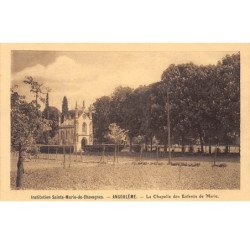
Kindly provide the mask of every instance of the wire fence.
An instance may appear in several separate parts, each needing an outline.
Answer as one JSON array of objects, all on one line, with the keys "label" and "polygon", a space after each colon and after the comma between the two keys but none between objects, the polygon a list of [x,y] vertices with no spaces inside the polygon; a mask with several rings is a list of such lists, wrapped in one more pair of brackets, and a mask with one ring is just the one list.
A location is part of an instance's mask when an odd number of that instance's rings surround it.
[{"label": "wire fence", "polygon": [[[97,144],[95,145],[88,145],[83,149],[78,151],[74,150],[74,145],[36,145],[28,151],[25,157],[26,161],[31,161],[35,162],[44,161],[48,164],[56,164],[63,167],[79,165],[86,163],[97,163],[104,164],[108,163],[129,162],[133,163],[152,162],[158,163],[168,160],[169,154],[167,145],[152,145],[138,144],[126,145],[104,144]],[[225,155],[240,155],[240,146],[236,145],[203,145],[203,152],[201,145],[187,145],[183,146],[177,145],[171,145],[171,160],[176,159],[179,157],[191,155],[198,156]],[[14,157],[18,157],[18,152],[12,152]]]}]

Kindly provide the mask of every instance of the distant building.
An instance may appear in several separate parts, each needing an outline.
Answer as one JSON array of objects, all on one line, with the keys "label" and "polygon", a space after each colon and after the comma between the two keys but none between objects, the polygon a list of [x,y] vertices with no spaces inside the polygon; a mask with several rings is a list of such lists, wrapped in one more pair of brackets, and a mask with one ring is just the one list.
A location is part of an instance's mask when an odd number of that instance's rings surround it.
[{"label": "distant building", "polygon": [[90,106],[87,110],[83,101],[83,106],[82,106],[81,110],[78,110],[77,104],[76,102],[75,110],[70,110],[68,115],[65,118],[64,116],[64,120],[61,124],[61,120],[59,118],[59,120],[58,140],[60,145],[73,145],[74,147],[74,151],[78,151],[83,150],[85,145],[93,145],[93,133],[92,110],[92,106]]}]

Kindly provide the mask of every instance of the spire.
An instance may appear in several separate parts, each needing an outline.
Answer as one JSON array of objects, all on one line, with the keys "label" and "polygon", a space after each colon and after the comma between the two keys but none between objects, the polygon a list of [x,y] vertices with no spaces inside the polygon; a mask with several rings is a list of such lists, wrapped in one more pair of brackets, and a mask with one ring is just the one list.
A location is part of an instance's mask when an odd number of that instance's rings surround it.
[{"label": "spire", "polygon": [[76,100],[75,111],[75,118],[78,118],[78,111],[77,102]]},{"label": "spire", "polygon": [[85,102],[83,101],[82,111],[84,112],[85,110]]},{"label": "spire", "polygon": [[92,103],[89,107],[89,118],[92,119],[93,108]]}]

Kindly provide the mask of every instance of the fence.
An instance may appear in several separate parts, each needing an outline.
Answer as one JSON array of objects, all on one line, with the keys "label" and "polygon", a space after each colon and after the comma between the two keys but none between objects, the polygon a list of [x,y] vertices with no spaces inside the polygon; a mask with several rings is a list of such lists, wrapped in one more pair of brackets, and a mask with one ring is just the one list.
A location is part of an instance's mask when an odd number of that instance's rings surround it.
[{"label": "fence", "polygon": [[[29,151],[26,158],[27,161],[46,161],[46,165],[55,163],[59,166],[68,167],[75,165],[80,165],[84,163],[99,163],[103,164],[107,163],[130,162],[137,162],[150,161],[156,162],[165,161],[169,158],[168,147],[165,145],[146,145],[132,144],[131,147],[127,145],[103,144],[92,145],[85,146],[85,149],[75,153],[73,145],[36,145],[31,149]],[[216,154],[217,155],[224,155],[226,151],[228,155],[240,155],[240,147],[236,145],[220,146],[215,145],[211,146],[207,145],[203,145],[203,152],[201,152],[201,145],[188,145],[184,146],[176,145],[171,146],[171,158],[173,159],[184,156],[193,155],[207,156]]]}]

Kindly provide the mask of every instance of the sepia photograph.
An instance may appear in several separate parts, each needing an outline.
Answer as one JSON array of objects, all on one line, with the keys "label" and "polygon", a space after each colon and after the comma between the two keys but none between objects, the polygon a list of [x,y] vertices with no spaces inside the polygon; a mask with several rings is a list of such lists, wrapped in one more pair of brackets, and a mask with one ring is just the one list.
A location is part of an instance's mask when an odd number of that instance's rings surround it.
[{"label": "sepia photograph", "polygon": [[0,232],[2,249],[61,249],[157,250],[166,249],[177,250],[250,249],[247,226],[250,222],[250,131],[250,56],[249,7],[246,1],[165,1],[102,1],[90,0],[63,1],[2,0],[1,5],[0,28]]},{"label": "sepia photograph", "polygon": [[11,124],[11,155],[10,184],[12,190],[240,190],[240,73],[241,63],[239,51],[105,51],[11,50],[11,104],[10,108]]}]

